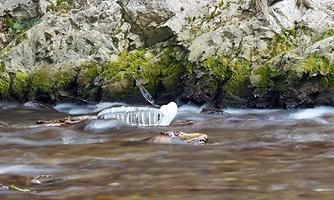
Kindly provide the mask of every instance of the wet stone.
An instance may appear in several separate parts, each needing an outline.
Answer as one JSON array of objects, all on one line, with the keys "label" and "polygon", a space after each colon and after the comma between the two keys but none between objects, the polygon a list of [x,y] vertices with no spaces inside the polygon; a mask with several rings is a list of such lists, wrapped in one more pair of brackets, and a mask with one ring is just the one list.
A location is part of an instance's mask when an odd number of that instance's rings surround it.
[{"label": "wet stone", "polygon": [[159,136],[154,137],[149,140],[150,141],[153,143],[162,144],[186,144],[201,145],[206,143],[207,141],[208,136],[206,134],[198,133],[192,133],[176,132],[170,131],[168,132],[161,132]]}]

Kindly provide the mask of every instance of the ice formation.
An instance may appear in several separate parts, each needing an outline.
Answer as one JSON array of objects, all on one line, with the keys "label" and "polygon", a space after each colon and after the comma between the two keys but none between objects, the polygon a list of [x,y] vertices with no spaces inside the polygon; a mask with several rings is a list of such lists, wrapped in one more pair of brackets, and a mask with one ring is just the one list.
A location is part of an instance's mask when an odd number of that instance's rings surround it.
[{"label": "ice formation", "polygon": [[168,126],[176,116],[178,108],[176,102],[170,102],[169,104],[163,105],[160,109],[147,107],[124,107],[126,106],[119,107],[115,107],[104,110],[97,114],[98,119],[116,119],[121,120],[131,125],[142,126]]}]

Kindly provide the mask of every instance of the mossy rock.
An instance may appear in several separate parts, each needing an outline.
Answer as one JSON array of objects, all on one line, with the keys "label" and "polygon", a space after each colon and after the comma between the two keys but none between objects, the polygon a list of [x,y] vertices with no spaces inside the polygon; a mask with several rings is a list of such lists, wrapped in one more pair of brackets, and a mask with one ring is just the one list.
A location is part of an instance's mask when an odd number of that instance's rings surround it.
[{"label": "mossy rock", "polygon": [[292,72],[290,71],[286,71],[279,67],[273,66],[269,64],[264,64],[266,65],[257,66],[257,67],[253,69],[252,74],[253,79],[252,80],[252,85],[255,87],[254,94],[257,95],[261,96],[269,92],[284,91],[289,87],[293,87],[294,79],[296,75]]},{"label": "mossy rock", "polygon": [[10,77],[8,73],[3,73],[5,72],[1,73],[0,74],[0,95],[1,99],[7,98],[9,93],[10,85]]},{"label": "mossy rock", "polygon": [[249,95],[248,87],[250,84],[250,70],[251,64],[248,60],[242,59],[236,59],[238,60],[234,60],[229,63],[229,68],[231,71],[231,76],[223,86],[223,94],[227,94],[227,95],[240,97],[241,96],[245,96]]},{"label": "mossy rock", "polygon": [[293,69],[300,78],[301,79],[312,79],[316,77],[320,78],[320,81],[323,86],[329,87],[334,85],[334,63],[332,63],[324,56],[316,54],[313,54],[308,56],[305,60],[298,64],[293,67]]},{"label": "mossy rock", "polygon": [[1,99],[6,98],[8,97],[10,86],[10,77],[8,73],[6,71],[6,65],[2,62],[0,62],[0,97]]},{"label": "mossy rock", "polygon": [[77,86],[78,88],[77,93],[79,97],[89,100],[93,100],[94,101],[99,99],[98,95],[99,91],[98,80],[97,82],[98,77],[102,74],[102,66],[99,65],[95,63],[88,63],[80,66],[80,71],[78,75]]},{"label": "mossy rock", "polygon": [[36,97],[40,95],[52,95],[57,93],[60,91],[65,90],[75,81],[76,73],[75,71],[69,69],[67,70],[60,70],[56,71],[49,67],[42,67],[32,72],[30,79],[30,87],[29,96],[32,97]]},{"label": "mossy rock", "polygon": [[11,89],[10,90],[12,95],[18,99],[22,100],[25,99],[27,94],[29,90],[30,85],[29,80],[29,74],[25,72],[19,71],[18,70],[12,79]]},{"label": "mossy rock", "polygon": [[139,89],[136,86],[136,80],[141,84],[151,93],[155,93],[159,84],[161,75],[161,67],[159,64],[152,62],[152,57],[147,56],[145,50],[141,50],[130,53],[124,52],[120,53],[118,60],[110,62],[104,65],[102,75],[105,81],[104,88],[104,93],[111,93],[106,96],[118,96],[124,93],[125,95],[133,93]]},{"label": "mossy rock", "polygon": [[231,75],[231,71],[229,68],[230,59],[224,56],[220,56],[218,57],[210,57],[202,63],[203,68],[206,70],[207,70],[208,75],[212,75],[213,76],[219,81],[224,81],[230,77]]}]

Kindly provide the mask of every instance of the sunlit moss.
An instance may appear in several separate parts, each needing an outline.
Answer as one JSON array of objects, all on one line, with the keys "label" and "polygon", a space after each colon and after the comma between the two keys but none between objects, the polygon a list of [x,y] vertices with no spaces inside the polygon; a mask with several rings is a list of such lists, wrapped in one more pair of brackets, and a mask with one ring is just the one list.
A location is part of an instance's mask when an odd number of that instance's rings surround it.
[{"label": "sunlit moss", "polygon": [[274,36],[269,43],[268,48],[263,56],[266,59],[270,59],[276,56],[284,54],[289,51],[293,49],[297,46],[295,42],[295,38],[296,38],[298,32],[296,28],[294,28],[290,30],[285,30],[281,33]]},{"label": "sunlit moss", "polygon": [[298,76],[303,77],[305,77],[309,79],[313,77],[321,77],[321,83],[325,86],[332,86],[334,83],[334,64],[329,61],[326,57],[320,55],[314,54],[309,56],[304,60],[304,61],[298,64],[297,65],[294,69]]}]

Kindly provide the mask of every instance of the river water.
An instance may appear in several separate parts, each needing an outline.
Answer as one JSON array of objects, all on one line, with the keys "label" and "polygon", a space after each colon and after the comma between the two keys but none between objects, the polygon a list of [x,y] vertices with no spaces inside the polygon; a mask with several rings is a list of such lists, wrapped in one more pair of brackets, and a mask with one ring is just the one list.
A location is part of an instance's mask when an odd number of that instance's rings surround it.
[{"label": "river water", "polygon": [[[56,105],[55,109],[38,108],[31,104],[20,105],[4,103],[0,105],[0,184],[10,183],[9,179],[14,176],[28,179],[40,175],[52,175],[40,184],[16,183],[17,187],[26,188],[31,192],[0,189],[0,199],[121,199],[263,199],[334,199],[334,108],[326,107],[298,110],[244,110],[226,109],[224,115],[211,115],[199,113],[200,107],[186,105],[180,107],[177,119],[195,121],[192,125],[157,128],[145,128],[131,127],[116,121],[100,121],[94,120],[62,127],[35,127],[35,120],[56,119],[70,115],[93,113],[119,103],[103,103],[93,106],[82,106],[67,104]],[[160,144],[144,141],[147,138],[153,137],[166,130],[204,133],[208,135],[208,143],[204,145]]]}]

